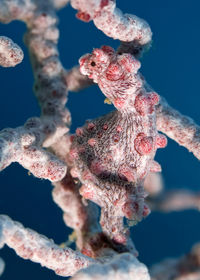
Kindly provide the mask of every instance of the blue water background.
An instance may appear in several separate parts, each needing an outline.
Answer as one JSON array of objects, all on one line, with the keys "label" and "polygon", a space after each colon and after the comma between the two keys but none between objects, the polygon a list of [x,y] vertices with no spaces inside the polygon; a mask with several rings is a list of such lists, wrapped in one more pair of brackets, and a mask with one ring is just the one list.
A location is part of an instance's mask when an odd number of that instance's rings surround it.
[{"label": "blue water background", "polygon": [[[143,56],[141,70],[147,80],[158,93],[166,98],[170,104],[181,112],[191,117],[200,125],[200,91],[199,87],[200,75],[200,19],[199,15],[200,5],[199,1],[170,0],[166,1],[156,0],[125,1],[119,0],[118,5],[124,12],[131,13],[143,18],[150,24],[153,32],[153,41],[152,48]],[[22,222],[24,226],[31,228],[53,239],[58,244],[64,241],[71,230],[66,228],[62,219],[62,212],[52,200],[51,194],[52,186],[48,181],[40,180],[28,175],[27,171],[17,164],[13,164],[0,174],[0,213],[8,215],[15,220]],[[169,256],[178,256],[187,252],[194,243],[200,240],[200,213],[193,211],[185,211],[183,212],[166,214],[154,213],[132,229],[133,239],[140,254],[140,260],[149,265]],[[16,67],[11,69],[0,68],[0,90],[1,98],[0,121],[0,129],[7,127],[16,127],[22,125],[30,116],[36,116],[40,114],[38,105],[32,91],[33,79],[32,72],[26,48],[23,43],[22,36],[26,29],[24,24],[16,21],[8,25],[0,25],[0,35],[9,36],[23,48],[25,55],[24,61]],[[108,38],[100,31],[95,28],[92,22],[87,24],[77,20],[73,9],[69,6],[59,12],[60,22],[59,26],[60,30],[59,50],[63,65],[68,69],[77,64],[80,56],[92,50],[92,48],[107,44],[117,48],[119,42]],[[157,152],[156,158],[162,165],[163,172],[166,188],[180,188],[184,187],[198,191],[200,187],[200,162],[184,148],[169,140],[167,148]],[[106,113],[114,108],[103,103],[104,96],[96,86],[78,93],[69,93],[69,100],[67,105],[72,113],[72,131],[83,124],[86,119],[96,117]],[[6,269],[1,280],[18,279],[22,280],[49,279],[54,280],[62,278],[36,264],[21,259],[11,250],[6,247],[0,251],[0,256],[6,261]]]}]

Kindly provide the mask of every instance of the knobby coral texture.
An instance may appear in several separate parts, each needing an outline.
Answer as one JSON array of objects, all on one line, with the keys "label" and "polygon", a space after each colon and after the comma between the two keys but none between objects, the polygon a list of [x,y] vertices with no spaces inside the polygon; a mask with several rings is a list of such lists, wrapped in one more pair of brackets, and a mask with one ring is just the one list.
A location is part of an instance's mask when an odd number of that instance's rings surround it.
[{"label": "knobby coral texture", "polygon": [[[142,57],[152,46],[152,30],[146,21],[135,15],[125,13],[118,8],[115,0],[0,0],[0,22],[6,24],[16,20],[24,21],[27,29],[23,39],[28,50],[34,78],[34,92],[41,109],[40,117],[29,117],[21,126],[14,128],[5,128],[0,133],[0,170],[3,170],[14,162],[18,162],[35,177],[48,180],[53,184],[52,198],[62,211],[65,225],[73,230],[67,241],[58,245],[51,239],[31,229],[27,228],[4,213],[0,217],[0,248],[6,245],[11,248],[22,258],[30,260],[52,270],[59,276],[70,276],[74,279],[96,279],[171,280],[195,280],[200,279],[200,251],[198,243],[189,252],[179,258],[166,259],[149,268],[138,259],[139,253],[134,245],[131,227],[136,225],[154,211],[168,212],[186,209],[199,209],[199,194],[185,189],[163,190],[163,181],[161,173],[161,165],[154,159],[158,149],[167,147],[167,136],[187,149],[199,160],[200,156],[200,127],[190,118],[183,115],[171,107],[163,97],[154,90],[140,71]],[[76,11],[76,19],[87,23],[91,21],[99,32],[113,39],[117,39],[119,44],[116,48],[103,44],[89,49],[87,54],[83,53],[79,60],[79,65],[68,70],[62,65],[58,48],[59,33],[57,11],[69,5]],[[79,91],[96,84],[104,96],[105,103],[114,105],[113,110],[104,115],[86,121],[82,127],[78,127],[74,133],[70,130],[71,122],[70,106],[68,106],[68,91]],[[4,34],[0,34],[0,70],[19,65],[25,56],[20,47]],[[7,269],[4,261],[0,257],[0,273],[3,279]],[[69,247],[72,242],[75,246]]]}]

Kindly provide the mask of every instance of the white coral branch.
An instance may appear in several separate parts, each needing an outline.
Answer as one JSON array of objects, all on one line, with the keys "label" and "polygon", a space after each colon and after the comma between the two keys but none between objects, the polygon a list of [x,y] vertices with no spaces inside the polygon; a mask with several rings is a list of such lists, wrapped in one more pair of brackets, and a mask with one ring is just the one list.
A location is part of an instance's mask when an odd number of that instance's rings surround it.
[{"label": "white coral branch", "polygon": [[150,198],[149,202],[150,202],[151,209],[157,211],[169,212],[174,211],[181,211],[185,210],[190,209],[200,210],[200,195],[199,193],[184,189],[178,189],[180,190],[176,190],[166,191],[162,193],[157,197]]},{"label": "white coral branch", "polygon": [[[13,162],[17,162],[27,169],[35,176],[39,178],[49,179],[51,181],[59,181],[65,176],[67,167],[65,163],[52,154],[45,150],[40,147],[41,143],[44,137],[38,126],[37,129],[29,129],[25,126],[26,127],[19,127],[15,129],[5,129],[0,132],[0,170],[2,170],[8,166]],[[30,125],[30,121],[27,122],[27,126]],[[33,125],[33,118],[32,123]]]},{"label": "white coral branch", "polygon": [[117,8],[114,0],[109,0],[105,1],[99,0],[81,0],[83,1],[75,0],[71,0],[71,4],[73,8],[77,9],[79,11],[77,17],[85,21],[93,20],[96,27],[102,31],[108,36],[114,39],[117,39],[121,41],[129,42],[136,41],[138,44],[143,45],[147,44],[151,41],[152,35],[151,29],[147,23],[142,19],[134,15],[128,14],[124,14],[121,10]]},{"label": "white coral branch", "polygon": [[61,248],[57,245],[50,239],[33,231],[33,230],[24,228],[21,224],[10,219],[8,216],[0,215],[0,247],[3,247],[5,244],[11,248],[13,248],[18,255],[24,259],[28,259],[41,264],[41,265],[53,270],[57,274],[63,276],[71,276],[79,270],[88,266],[95,262],[90,258],[83,255],[79,252],[71,249],[67,247]]},{"label": "white coral branch", "polygon": [[70,0],[52,0],[52,2],[55,8],[57,9],[61,9],[62,8],[69,3]]},{"label": "white coral branch", "polygon": [[33,15],[33,12],[36,7],[35,2],[37,1],[31,0],[9,0],[11,1],[5,0],[1,0],[0,18],[0,22],[7,23],[17,19],[22,19],[26,21]]},{"label": "white coral branch", "polygon": [[16,44],[9,38],[4,36],[0,36],[0,66],[5,67],[13,67],[20,63],[23,59],[24,55],[23,56],[23,52],[20,47]]},{"label": "white coral branch", "polygon": [[159,130],[178,143],[179,145],[183,146],[193,153],[196,158],[200,159],[200,127],[197,125],[195,123],[192,119],[188,117],[183,115],[176,110],[169,106],[165,100],[161,99],[159,105],[158,103],[156,111],[157,121],[157,126],[158,130]]},{"label": "white coral branch", "polygon": [[76,274],[70,279],[73,280],[111,280],[116,279],[125,280],[129,279],[130,280],[150,280],[150,277],[147,269],[145,265],[139,262],[136,257],[135,257],[129,253],[122,253],[124,254],[117,255],[112,258],[109,262],[102,264],[96,264],[92,265],[85,269],[83,269]]}]

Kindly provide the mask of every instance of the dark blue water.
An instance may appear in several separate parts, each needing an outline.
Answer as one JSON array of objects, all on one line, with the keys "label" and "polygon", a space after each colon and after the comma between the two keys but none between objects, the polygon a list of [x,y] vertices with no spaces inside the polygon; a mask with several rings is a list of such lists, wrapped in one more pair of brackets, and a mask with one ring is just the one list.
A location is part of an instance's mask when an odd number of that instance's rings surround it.
[{"label": "dark blue water", "polygon": [[[166,1],[154,0],[126,1],[118,0],[118,6],[125,12],[135,14],[147,20],[153,31],[153,44],[151,49],[142,59],[142,72],[148,81],[159,94],[164,96],[171,105],[200,123],[200,91],[199,87],[200,73],[200,20],[199,15],[200,1],[170,0]],[[58,244],[64,241],[70,230],[66,228],[62,220],[62,212],[53,202],[51,196],[52,185],[44,180],[40,180],[28,175],[27,171],[17,164],[13,164],[0,174],[0,213],[7,215],[42,234],[54,239]],[[135,227],[132,231],[133,238],[140,253],[140,259],[145,263],[150,265],[168,256],[178,256],[188,251],[191,246],[200,239],[200,213],[193,211],[183,211],[185,212],[167,214],[153,213],[145,220]],[[20,22],[14,22],[8,25],[0,25],[0,35],[5,35],[10,37],[24,49],[25,55],[24,61],[14,69],[0,69],[0,92],[1,96],[0,129],[22,125],[28,117],[39,115],[39,109],[35,98],[32,92],[33,79],[27,51],[23,43],[22,38],[26,26]],[[96,47],[107,44],[117,48],[118,42],[108,38],[95,28],[93,23],[86,24],[76,19],[74,10],[69,6],[59,12],[60,20],[60,35],[59,48],[62,62],[66,68],[70,68],[77,63],[80,56]],[[191,155],[188,151],[170,140],[167,148],[157,152],[157,159],[162,165],[166,188],[185,187],[196,191],[200,189],[200,162]],[[96,86],[78,93],[70,93],[68,107],[72,113],[73,121],[72,130],[83,124],[87,118],[93,118],[112,110],[112,107],[103,103],[104,97]],[[48,279],[60,279],[54,273],[28,261],[18,258],[12,250],[5,247],[0,253],[6,262],[6,269],[1,280],[19,279],[23,280]]]}]

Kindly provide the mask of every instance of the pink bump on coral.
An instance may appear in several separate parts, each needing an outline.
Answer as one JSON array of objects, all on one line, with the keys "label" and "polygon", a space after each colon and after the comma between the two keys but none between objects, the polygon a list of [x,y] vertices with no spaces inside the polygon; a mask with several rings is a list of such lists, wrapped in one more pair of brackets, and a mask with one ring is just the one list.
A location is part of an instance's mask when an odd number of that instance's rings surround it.
[{"label": "pink bump on coral", "polygon": [[159,97],[157,93],[151,92],[149,93],[140,93],[136,96],[134,104],[134,106],[137,112],[141,115],[150,114],[154,111],[154,107],[159,101]]},{"label": "pink bump on coral", "polygon": [[159,163],[154,160],[153,160],[150,165],[150,171],[153,172],[161,172],[161,167]]},{"label": "pink bump on coral", "polygon": [[96,139],[92,138],[88,140],[88,144],[92,146],[93,146],[97,143]]},{"label": "pink bump on coral", "polygon": [[167,139],[165,135],[161,134],[158,134],[157,138],[156,136],[156,142],[157,148],[162,148],[166,147],[167,143]]},{"label": "pink bump on coral", "polygon": [[135,149],[139,154],[143,155],[147,155],[152,152],[153,146],[153,141],[152,137],[148,136],[147,136],[143,133],[139,133],[136,137],[134,141],[134,145]]},{"label": "pink bump on coral", "polygon": [[85,22],[89,22],[91,19],[90,15],[84,12],[79,11],[76,15],[77,18]]}]

